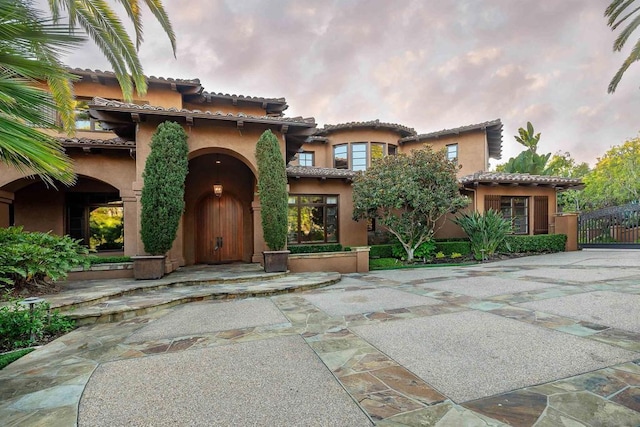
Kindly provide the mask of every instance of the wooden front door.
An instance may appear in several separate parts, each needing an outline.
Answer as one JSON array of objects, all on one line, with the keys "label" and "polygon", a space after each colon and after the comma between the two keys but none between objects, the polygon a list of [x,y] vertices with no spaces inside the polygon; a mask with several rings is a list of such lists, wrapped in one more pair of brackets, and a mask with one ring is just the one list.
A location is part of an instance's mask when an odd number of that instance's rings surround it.
[{"label": "wooden front door", "polygon": [[211,194],[201,199],[197,206],[196,221],[196,263],[223,263],[243,260],[243,212],[241,202],[231,195],[225,194],[220,197]]}]

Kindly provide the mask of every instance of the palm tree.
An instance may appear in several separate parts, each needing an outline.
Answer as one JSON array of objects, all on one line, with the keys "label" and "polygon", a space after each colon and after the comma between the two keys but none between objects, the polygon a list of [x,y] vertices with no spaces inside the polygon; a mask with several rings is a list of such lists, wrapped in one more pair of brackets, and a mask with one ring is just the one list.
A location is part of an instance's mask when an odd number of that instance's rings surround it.
[{"label": "palm tree", "polygon": [[[71,30],[81,27],[91,37],[110,63],[122,89],[124,99],[129,102],[132,98],[134,84],[138,95],[145,95],[147,88],[146,80],[137,54],[137,50],[143,40],[143,36],[140,5],[138,0],[118,0],[124,8],[128,17],[133,24],[136,40],[135,46],[124,28],[122,22],[105,0],[48,0],[54,19],[58,20],[63,10],[68,13],[69,26]],[[161,25],[168,36],[175,56],[176,44],[175,35],[168,17],[160,0],[143,0]]]},{"label": "palm tree", "polygon": [[[0,0],[0,161],[26,172],[39,174],[47,183],[53,184],[53,178],[69,186],[75,179],[70,162],[57,140],[34,128],[59,128],[54,114],[50,113],[57,110],[60,114],[63,129],[72,129],[74,121],[73,112],[73,95],[70,82],[71,76],[57,58],[59,54],[79,45],[83,38],[69,34],[68,28],[55,24],[22,0]],[[50,92],[37,87],[37,82],[48,81]]]},{"label": "palm tree", "polygon": [[[627,41],[635,29],[640,28],[640,5],[634,0],[613,0],[606,10],[604,15],[608,18],[607,24],[611,27],[612,31],[616,30],[621,24],[630,19],[627,26],[623,29],[614,42],[613,47],[613,51],[621,51]],[[623,75],[633,62],[640,61],[640,37],[633,47],[630,53],[612,79],[608,87],[608,93],[614,93]]]},{"label": "palm tree", "polygon": [[[136,50],[142,41],[141,13],[138,0],[119,0],[134,25],[136,36],[136,47],[131,41],[120,20],[104,0],[48,0],[54,19],[47,17],[35,8],[31,0],[0,0],[0,162],[13,166],[24,172],[39,175],[47,184],[54,185],[56,180],[68,186],[75,182],[71,161],[65,154],[61,144],[54,138],[35,128],[52,128],[72,133],[74,129],[74,101],[71,81],[73,77],[59,60],[60,56],[71,49],[79,47],[84,38],[84,32],[75,33],[79,26],[91,36],[112,65],[122,89],[124,100],[131,100],[134,86],[139,95],[146,93],[147,86]],[[175,36],[160,0],[144,0],[159,21],[169,37],[175,56]],[[59,22],[61,9],[69,13],[69,23],[65,24]],[[48,83],[48,90],[44,90],[39,85],[40,81]],[[61,123],[57,123],[55,111],[59,114]]]}]

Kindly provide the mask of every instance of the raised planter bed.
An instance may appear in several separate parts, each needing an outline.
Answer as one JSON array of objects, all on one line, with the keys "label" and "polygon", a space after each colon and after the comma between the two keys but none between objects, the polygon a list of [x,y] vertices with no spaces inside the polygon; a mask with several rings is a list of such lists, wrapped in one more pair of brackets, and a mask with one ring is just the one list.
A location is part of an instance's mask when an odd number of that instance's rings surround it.
[{"label": "raised planter bed", "polygon": [[361,273],[369,271],[369,247],[352,247],[350,251],[333,252],[311,253],[289,254],[289,271],[293,273],[302,272],[331,271],[335,271],[341,273]]},{"label": "raised planter bed", "polygon": [[133,262],[121,262],[119,263],[113,263],[95,264],[86,269],[79,267],[73,269],[68,273],[67,281],[82,280],[109,279],[133,278]]}]

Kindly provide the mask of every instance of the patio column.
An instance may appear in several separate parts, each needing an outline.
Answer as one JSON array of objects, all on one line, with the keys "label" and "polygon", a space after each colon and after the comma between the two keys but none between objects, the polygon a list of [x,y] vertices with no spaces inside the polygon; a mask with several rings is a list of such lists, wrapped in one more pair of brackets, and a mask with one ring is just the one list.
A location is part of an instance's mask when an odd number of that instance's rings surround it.
[{"label": "patio column", "polygon": [[252,256],[252,262],[257,263],[263,263],[263,257],[262,252],[267,248],[264,242],[261,218],[261,205],[259,199],[256,193],[253,201],[251,205],[251,209],[253,220],[253,230],[254,252]]},{"label": "patio column", "polygon": [[139,229],[139,216],[138,203],[140,195],[139,192],[132,192],[130,195],[122,196],[124,215],[124,256],[132,256],[142,254],[142,246],[139,246],[140,242]]}]

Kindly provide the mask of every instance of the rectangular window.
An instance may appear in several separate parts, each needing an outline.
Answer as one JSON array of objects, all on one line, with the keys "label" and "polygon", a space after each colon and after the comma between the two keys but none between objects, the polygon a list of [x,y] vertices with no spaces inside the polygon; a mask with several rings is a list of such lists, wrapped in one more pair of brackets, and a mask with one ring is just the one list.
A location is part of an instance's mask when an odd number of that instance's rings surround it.
[{"label": "rectangular window", "polygon": [[88,103],[89,105],[89,100],[83,99],[77,99],[75,107],[75,125],[77,130],[94,131],[104,131],[101,127],[99,122],[94,119],[90,117]]},{"label": "rectangular window", "polygon": [[387,144],[381,143],[371,143],[371,163],[372,165],[375,160],[383,158],[385,154],[385,145]]},{"label": "rectangular window", "polygon": [[351,145],[352,165],[351,169],[354,171],[362,171],[366,170],[367,166],[367,143],[352,143]]},{"label": "rectangular window", "polygon": [[388,155],[396,155],[397,153],[397,146],[395,145],[389,144],[387,148],[388,150]]},{"label": "rectangular window", "polygon": [[458,157],[458,144],[451,144],[446,146],[447,150],[447,159],[450,161],[457,161]]},{"label": "rectangular window", "polygon": [[300,152],[298,155],[299,166],[306,166],[310,167],[314,166],[314,152]]},{"label": "rectangular window", "polygon": [[316,243],[333,243],[338,242],[338,196],[310,195],[290,195],[289,200],[288,223],[288,244]]},{"label": "rectangular window", "polygon": [[512,227],[512,232],[515,234],[529,234],[528,197],[501,197],[501,212],[504,218],[511,221]]},{"label": "rectangular window", "polygon": [[348,164],[348,144],[342,144],[340,145],[333,146],[334,163],[333,167],[339,169],[348,169],[349,165]]}]

